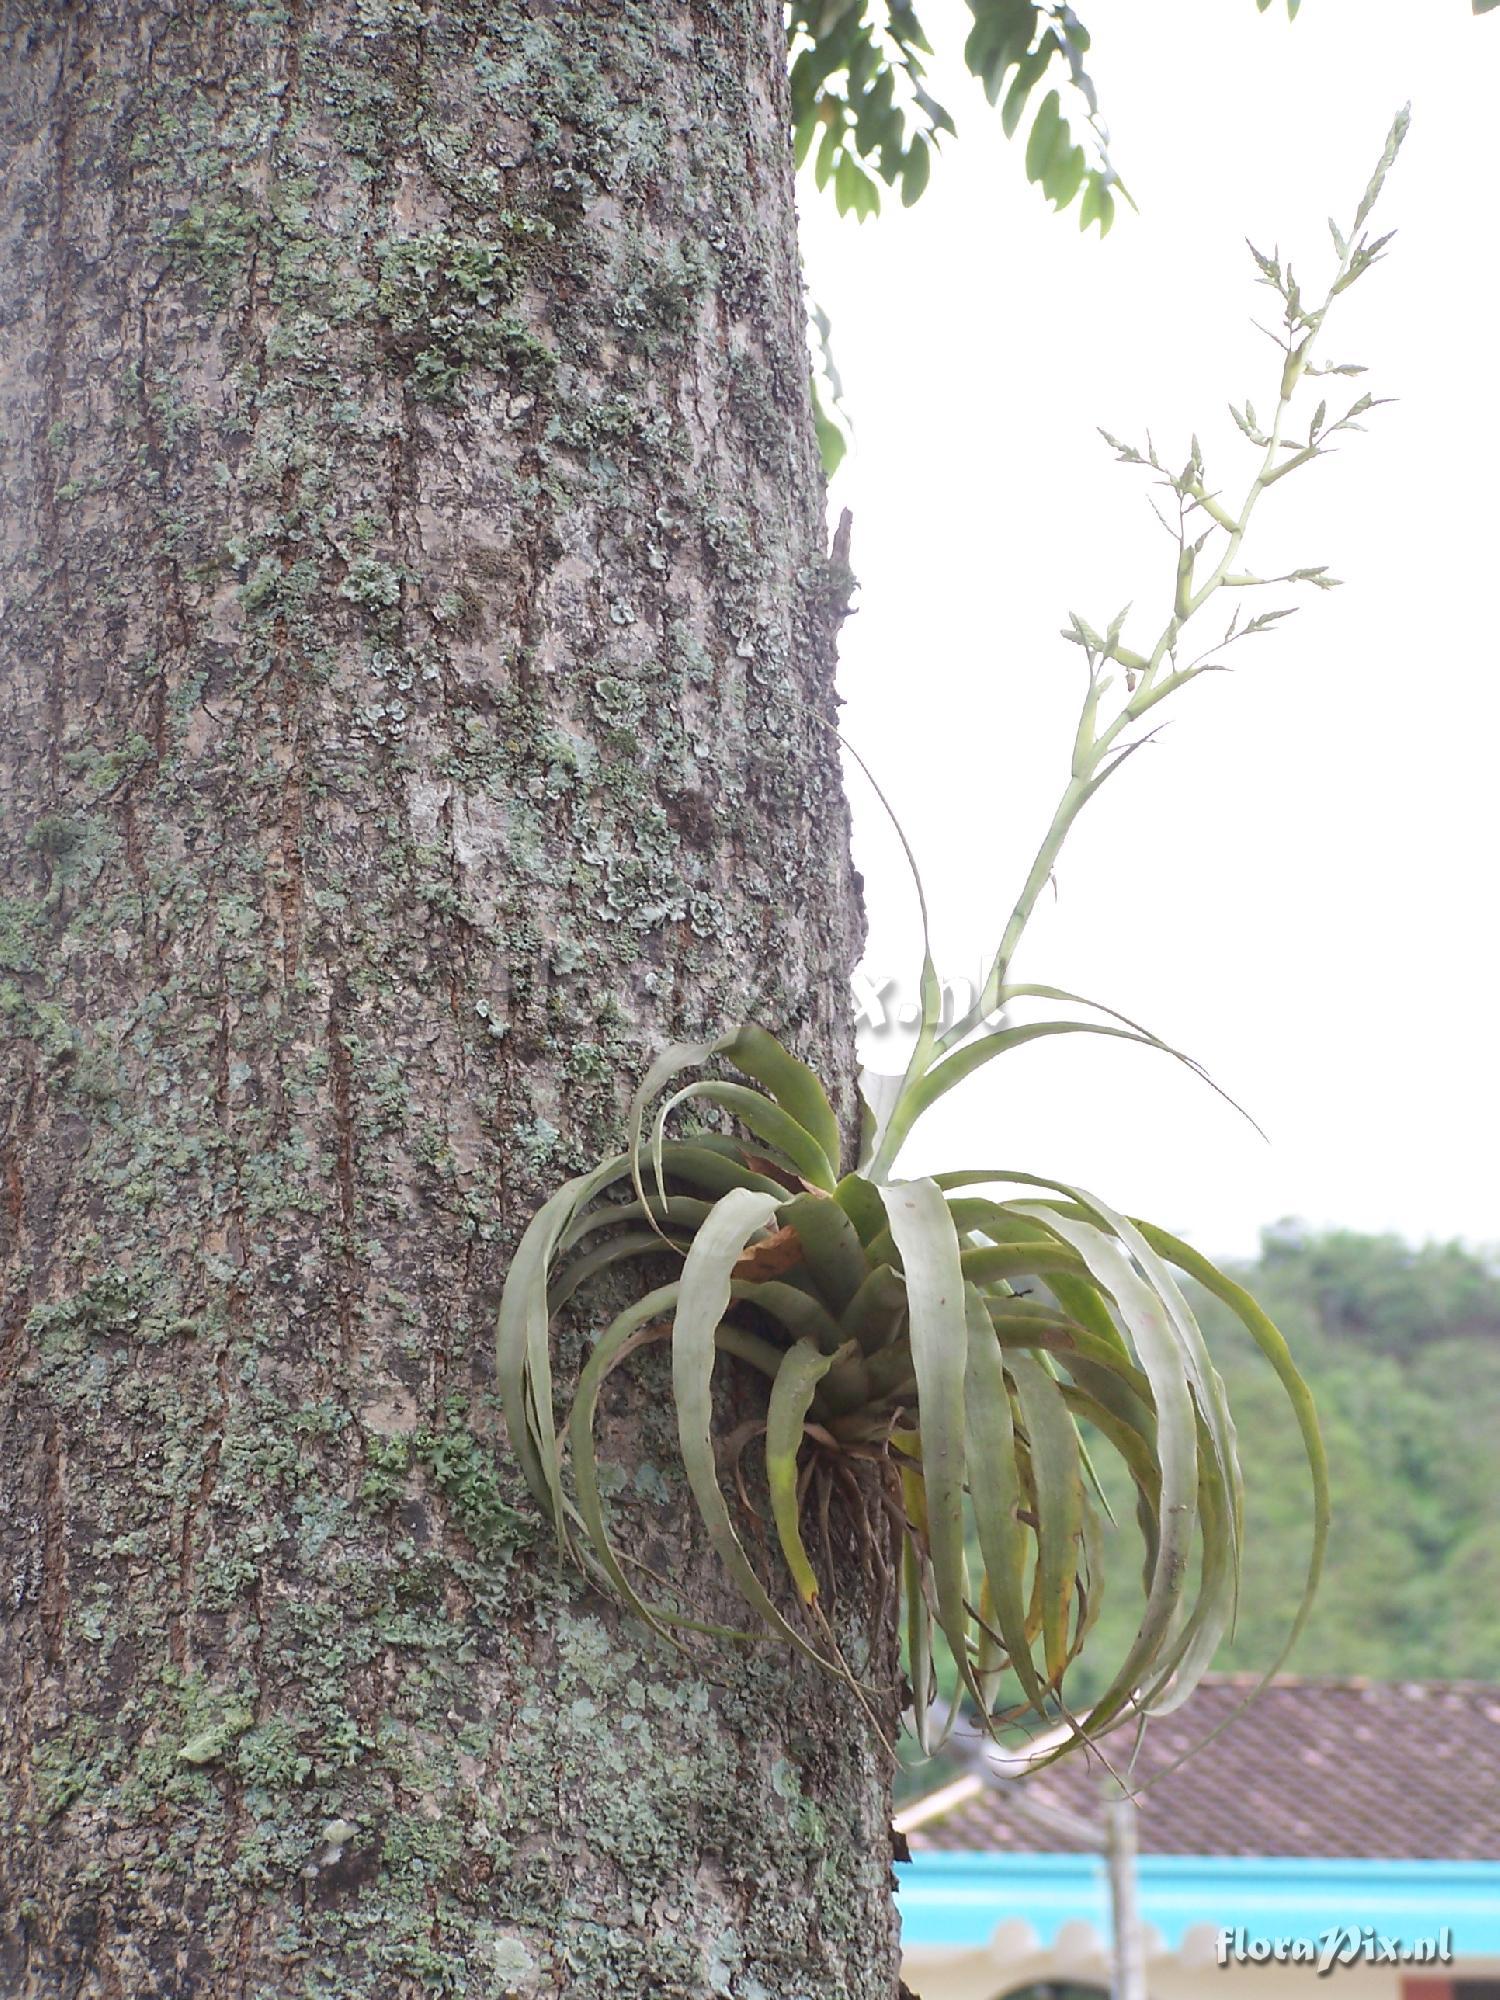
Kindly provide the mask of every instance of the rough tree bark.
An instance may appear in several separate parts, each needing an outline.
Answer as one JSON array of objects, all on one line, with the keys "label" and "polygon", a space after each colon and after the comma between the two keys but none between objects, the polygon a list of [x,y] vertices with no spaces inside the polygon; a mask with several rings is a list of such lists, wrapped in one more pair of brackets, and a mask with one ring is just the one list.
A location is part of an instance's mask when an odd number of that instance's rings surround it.
[{"label": "rough tree bark", "polygon": [[[562,1574],[508,1461],[489,1397],[491,1321],[508,1252],[539,1194],[617,1139],[627,1092],[656,1046],[755,1011],[849,1087],[846,979],[860,928],[829,719],[840,578],[823,553],[790,178],[780,0],[111,0],[62,6],[0,0],[0,520],[5,1060],[0,1438],[1,1988],[7,1996],[745,1996],[889,1996],[896,1969],[883,1760],[852,1703],[769,1647],[717,1659],[711,1683]],[[640,1389],[614,1408],[624,1531],[661,1560],[696,1563],[670,1443]]]}]

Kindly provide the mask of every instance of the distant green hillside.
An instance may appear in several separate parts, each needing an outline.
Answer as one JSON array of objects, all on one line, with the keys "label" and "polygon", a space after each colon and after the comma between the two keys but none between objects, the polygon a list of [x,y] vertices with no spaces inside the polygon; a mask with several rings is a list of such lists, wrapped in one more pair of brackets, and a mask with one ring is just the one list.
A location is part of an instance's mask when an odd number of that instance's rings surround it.
[{"label": "distant green hillside", "polygon": [[[1413,1250],[1392,1237],[1308,1233],[1285,1224],[1265,1233],[1258,1262],[1236,1271],[1280,1324],[1315,1392],[1331,1463],[1336,1515],[1320,1604],[1290,1666],[1303,1674],[1500,1678],[1500,1270],[1455,1243]],[[1306,1477],[1277,1385],[1266,1365],[1216,1301],[1194,1300],[1229,1391],[1247,1469],[1245,1585],[1239,1631],[1215,1664],[1222,1669],[1254,1669],[1273,1657],[1305,1553]],[[1128,1561],[1116,1561],[1092,1649],[1096,1676],[1127,1642],[1141,1604]],[[1085,1661],[1080,1661],[1080,1696],[1091,1692]]]}]

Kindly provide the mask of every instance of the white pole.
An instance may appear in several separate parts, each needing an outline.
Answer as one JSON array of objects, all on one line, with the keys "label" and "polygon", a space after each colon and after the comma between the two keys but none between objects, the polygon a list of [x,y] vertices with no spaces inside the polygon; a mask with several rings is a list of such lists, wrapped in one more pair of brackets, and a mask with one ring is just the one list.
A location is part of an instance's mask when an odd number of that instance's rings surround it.
[{"label": "white pole", "polygon": [[1105,1852],[1108,1870],[1112,1924],[1112,2000],[1147,2000],[1143,1940],[1138,1910],[1136,1857],[1137,1849],[1136,1810],[1133,1800],[1117,1791],[1113,1781],[1107,1781],[1104,1808]]}]

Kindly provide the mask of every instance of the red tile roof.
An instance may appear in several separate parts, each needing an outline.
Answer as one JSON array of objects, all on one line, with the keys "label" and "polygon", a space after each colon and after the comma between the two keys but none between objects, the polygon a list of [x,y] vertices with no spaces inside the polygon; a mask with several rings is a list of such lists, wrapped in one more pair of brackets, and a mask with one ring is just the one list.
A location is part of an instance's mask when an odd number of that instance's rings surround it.
[{"label": "red tile roof", "polygon": [[[1285,1678],[1274,1684],[1216,1740],[1140,1794],[1138,1828],[1141,1853],[1349,1858],[1500,1860],[1500,1686],[1469,1682],[1386,1682]],[[1015,1809],[1016,1790],[1029,1801],[1097,1821],[1104,1771],[1097,1758],[1078,1752],[1022,1780],[1005,1780],[910,1829],[911,1849],[1026,1852],[1082,1852],[1090,1843],[1045,1827]],[[1245,1676],[1209,1676],[1182,1709],[1151,1721],[1133,1776],[1146,1780],[1224,1720],[1254,1683]],[[1122,1770],[1134,1733],[1124,1727],[1104,1741],[1111,1763]]]}]

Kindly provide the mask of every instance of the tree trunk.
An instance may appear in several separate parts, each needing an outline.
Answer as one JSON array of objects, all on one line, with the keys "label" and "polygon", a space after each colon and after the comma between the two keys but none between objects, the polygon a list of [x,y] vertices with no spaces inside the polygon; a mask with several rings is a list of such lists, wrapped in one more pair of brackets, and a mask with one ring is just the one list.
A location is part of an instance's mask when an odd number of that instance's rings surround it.
[{"label": "tree trunk", "polygon": [[[896,1984],[884,1759],[854,1700],[770,1646],[677,1656],[564,1573],[507,1454],[492,1401],[492,1319],[508,1254],[540,1195],[618,1140],[629,1089],[660,1044],[753,1014],[816,1060],[851,1104],[847,980],[860,926],[831,731],[839,571],[824,558],[795,241],[780,0],[250,0],[0,4],[0,594],[0,773],[6,818],[0,960],[8,1078],[0,1215],[6,1292],[0,1343],[1,1988],[7,1996],[746,1996],[890,1996]],[[702,1562],[649,1363],[609,1412],[620,1534],[695,1581]],[[875,1622],[861,1663],[891,1680],[890,1632]],[[872,1602],[850,1587],[845,1623],[871,1623]]]}]

